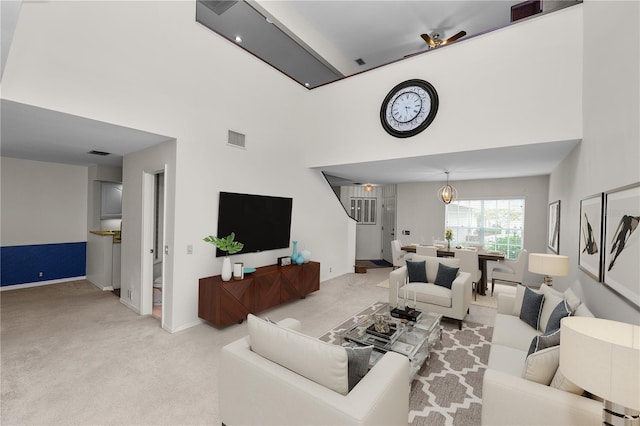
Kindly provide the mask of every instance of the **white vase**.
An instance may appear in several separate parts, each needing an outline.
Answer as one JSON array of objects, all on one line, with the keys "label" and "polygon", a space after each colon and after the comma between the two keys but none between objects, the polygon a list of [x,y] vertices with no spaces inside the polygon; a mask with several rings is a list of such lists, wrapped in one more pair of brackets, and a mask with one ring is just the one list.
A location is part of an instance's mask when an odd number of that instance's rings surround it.
[{"label": "white vase", "polygon": [[221,278],[224,281],[228,281],[231,279],[232,275],[232,269],[230,259],[227,255],[223,259],[223,263],[222,267]]}]

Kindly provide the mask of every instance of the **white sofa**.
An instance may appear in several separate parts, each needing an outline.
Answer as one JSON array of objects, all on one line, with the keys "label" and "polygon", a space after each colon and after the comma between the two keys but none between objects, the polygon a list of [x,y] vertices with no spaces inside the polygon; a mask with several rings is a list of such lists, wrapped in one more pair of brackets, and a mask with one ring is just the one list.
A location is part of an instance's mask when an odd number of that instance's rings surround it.
[{"label": "white sofa", "polygon": [[389,280],[389,302],[391,306],[397,306],[399,297],[400,305],[404,304],[405,285],[407,289],[407,304],[413,308],[415,296],[415,307],[420,311],[435,312],[449,318],[457,319],[460,330],[462,321],[467,314],[472,298],[472,285],[470,273],[459,271],[450,289],[434,284],[440,263],[450,267],[460,267],[460,259],[413,255],[411,261],[425,261],[427,283],[417,283],[407,282],[408,274],[406,265],[391,272]]},{"label": "white sofa", "polygon": [[219,404],[221,420],[226,426],[243,425],[406,425],[408,420],[409,394],[409,362],[405,356],[391,352],[385,354],[350,392],[347,388],[347,357],[345,348],[318,340],[299,333],[300,322],[289,318],[276,325],[250,314],[247,320],[250,335],[222,347],[219,376]]},{"label": "white sofa", "polygon": [[[483,425],[572,425],[581,426],[602,424],[602,405],[599,401],[579,395],[582,391],[569,382],[556,370],[559,359],[559,350],[557,346],[541,350],[539,354],[546,352],[547,362],[555,363],[555,367],[550,364],[543,367],[552,374],[547,376],[546,381],[552,381],[551,386],[523,378],[524,371],[532,375],[533,362],[526,363],[527,354],[533,338],[543,333],[520,319],[518,304],[522,304],[521,296],[523,287],[519,284],[517,295],[498,294],[498,311],[495,323],[487,370],[484,375],[482,395],[483,400],[481,417]],[[557,297],[564,297],[575,310],[574,316],[594,316],[587,307],[569,290],[563,294],[543,285],[540,290],[544,295],[548,306],[543,305],[543,311],[540,317],[541,323],[553,304],[557,304]],[[559,389],[564,387],[573,388],[574,393]],[[553,353],[556,359],[547,358]]]}]

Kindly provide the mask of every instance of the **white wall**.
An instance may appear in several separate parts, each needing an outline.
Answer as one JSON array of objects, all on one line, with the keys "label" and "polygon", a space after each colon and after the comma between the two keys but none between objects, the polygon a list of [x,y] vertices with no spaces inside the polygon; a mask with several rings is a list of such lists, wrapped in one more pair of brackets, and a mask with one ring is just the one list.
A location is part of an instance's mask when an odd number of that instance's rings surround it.
[{"label": "white wall", "polygon": [[[640,181],[640,143],[639,118],[640,80],[639,76],[640,60],[640,2],[597,1],[587,0],[584,4],[584,136],[582,141],[551,175],[549,194],[549,200],[561,199],[561,215],[560,254],[567,255],[571,258],[571,271],[568,277],[553,279],[559,289],[570,287],[583,297],[598,317],[640,324],[640,311],[602,283],[597,282],[577,267],[578,252],[580,200],[589,196]],[[628,279],[638,281],[638,275]]]},{"label": "white wall", "polygon": [[[200,241],[217,228],[218,191],[230,191],[294,197],[292,238],[311,251],[313,259],[321,262],[321,281],[353,270],[354,226],[320,173],[309,166],[581,138],[581,5],[479,37],[308,92],[267,65],[194,22],[194,2],[25,2],[3,78],[3,98],[176,138],[174,182],[174,209],[167,209],[167,221],[175,227],[167,233],[173,301],[166,327],[175,331],[197,322],[198,278],[219,273],[221,261],[214,257],[213,248]],[[378,120],[379,105],[389,89],[403,79],[422,77],[434,83],[441,97],[440,109],[433,126],[415,138],[400,141],[383,133]],[[139,235],[140,198],[128,192],[127,181],[136,183],[147,162],[135,154],[124,168],[125,192],[122,288],[136,289],[141,252],[133,241],[127,250],[126,234]],[[273,263],[291,250],[237,256],[238,260],[256,266]],[[247,134],[246,151],[225,146],[228,129]],[[553,43],[541,43],[539,34],[553,34]],[[186,254],[188,245],[195,247],[192,255]]]},{"label": "white wall", "polygon": [[[307,139],[307,163],[318,166],[474,150],[568,140],[579,140],[582,136],[582,6],[578,5],[473,38],[313,90],[313,119],[315,124]],[[438,112],[432,124],[418,136],[402,139],[391,137],[382,128],[379,118],[380,105],[390,89],[400,82],[414,78],[421,78],[433,84],[438,93],[440,102]]]},{"label": "white wall", "polygon": [[[167,177],[167,190],[174,193],[173,210],[167,208],[167,222],[173,225],[166,236],[170,251],[166,281],[173,298],[165,324],[169,330],[178,330],[197,322],[198,278],[220,273],[221,260],[215,258],[213,248],[201,239],[217,229],[218,192],[231,191],[293,197],[292,239],[300,241],[300,247],[310,249],[313,259],[321,262],[321,280],[352,271],[350,221],[321,174],[307,168],[303,154],[308,147],[309,91],[194,21],[195,2],[52,2],[24,4],[3,80],[3,97],[42,107],[173,137],[176,141],[174,177]],[[127,241],[127,235],[141,236],[140,220],[141,200],[129,187],[139,185],[140,171],[148,162],[134,154],[130,162],[125,158],[124,171],[122,292],[131,287],[135,305],[140,299],[140,243]],[[277,257],[290,253],[289,248],[264,253],[236,256],[248,265],[257,266],[274,263]],[[229,128],[246,134],[247,150],[225,146]],[[188,245],[193,245],[193,255],[186,254]]]},{"label": "white wall", "polygon": [[[458,199],[487,199],[505,197],[525,197],[525,228],[523,246],[530,252],[546,252],[546,233],[548,188],[549,176],[534,176],[518,178],[465,181],[453,181],[449,182],[458,190]],[[445,206],[437,197],[436,192],[446,182],[430,182],[426,183],[398,184],[398,233],[403,244],[417,243],[422,244],[431,244],[433,236],[440,240],[444,239],[445,219]],[[527,272],[523,278],[526,284],[540,285],[541,276]],[[407,236],[401,235],[403,230],[409,230],[411,234]]]},{"label": "white wall", "polygon": [[1,246],[46,244],[76,242],[86,241],[87,218],[87,167],[76,166],[1,157],[1,202],[2,206],[1,229]]},{"label": "white wall", "polygon": [[[144,251],[143,226],[148,219],[143,212],[144,174],[165,171],[164,180],[166,188],[164,244],[170,247],[170,253],[164,260],[163,293],[164,291],[163,308],[164,327],[173,331],[175,305],[181,303],[181,296],[174,285],[174,264],[175,208],[176,156],[176,141],[169,141],[162,144],[125,156],[123,163],[123,212],[121,242],[121,301],[138,312],[143,312],[143,301],[152,295],[151,281],[143,285],[142,261],[147,261],[150,268],[153,261],[152,257]],[[196,319],[191,319],[190,324],[196,323]],[[148,290],[144,295],[142,290]],[[150,276],[150,281],[154,278]]]}]

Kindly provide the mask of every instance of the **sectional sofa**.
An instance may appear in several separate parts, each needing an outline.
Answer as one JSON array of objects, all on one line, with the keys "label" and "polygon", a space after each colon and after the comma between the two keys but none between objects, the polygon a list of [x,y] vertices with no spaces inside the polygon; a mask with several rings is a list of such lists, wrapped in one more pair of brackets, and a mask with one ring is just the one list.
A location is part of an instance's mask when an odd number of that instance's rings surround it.
[{"label": "sectional sofa", "polygon": [[574,316],[594,316],[570,289],[561,293],[543,284],[538,293],[543,299],[540,310],[533,309],[534,327],[521,318],[525,308],[525,287],[518,285],[516,295],[498,293],[498,307],[487,370],[484,376],[482,396],[483,401],[481,418],[483,425],[570,425],[581,426],[602,424],[602,402],[583,396],[583,390],[568,381],[559,370],[559,345],[561,338],[559,331],[551,330],[560,324],[558,312],[564,308]]}]

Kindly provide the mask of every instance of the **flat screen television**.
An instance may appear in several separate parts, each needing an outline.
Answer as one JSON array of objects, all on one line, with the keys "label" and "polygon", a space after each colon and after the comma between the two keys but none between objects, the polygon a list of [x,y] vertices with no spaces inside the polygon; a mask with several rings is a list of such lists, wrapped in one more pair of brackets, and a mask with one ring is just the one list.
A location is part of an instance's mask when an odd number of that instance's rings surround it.
[{"label": "flat screen television", "polygon": [[[292,198],[224,192],[220,192],[219,199],[218,226],[217,237],[225,237],[233,231],[236,235],[235,240],[244,244],[243,250],[238,253],[252,253],[289,247],[292,209]],[[216,250],[216,257],[225,256],[224,252]]]}]

